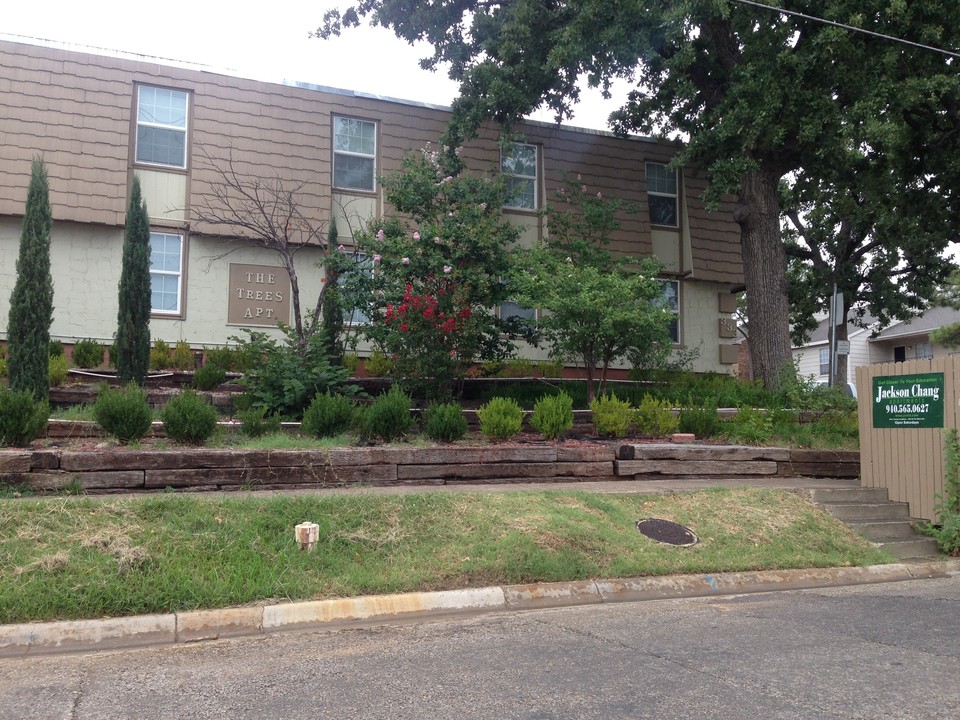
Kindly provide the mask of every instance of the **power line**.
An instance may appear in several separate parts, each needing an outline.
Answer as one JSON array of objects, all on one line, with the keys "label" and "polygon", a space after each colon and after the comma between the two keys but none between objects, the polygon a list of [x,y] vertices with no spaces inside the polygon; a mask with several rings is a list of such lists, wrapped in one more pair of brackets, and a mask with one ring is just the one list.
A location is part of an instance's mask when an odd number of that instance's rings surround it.
[{"label": "power line", "polygon": [[849,25],[813,16],[799,12],[751,0],[731,0],[729,1],[774,11],[778,13],[795,16],[812,21],[837,27],[843,29],[868,35],[918,48],[935,52],[954,58],[960,59],[960,54],[936,47],[923,44]]}]

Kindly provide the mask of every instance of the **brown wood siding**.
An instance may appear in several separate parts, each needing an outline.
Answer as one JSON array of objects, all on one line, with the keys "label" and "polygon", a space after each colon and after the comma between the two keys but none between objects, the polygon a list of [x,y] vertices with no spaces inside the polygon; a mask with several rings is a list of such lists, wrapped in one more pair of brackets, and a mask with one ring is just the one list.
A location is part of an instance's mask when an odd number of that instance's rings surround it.
[{"label": "brown wood siding", "polygon": [[[185,90],[191,94],[188,171],[190,175],[188,205],[198,205],[217,176],[205,159],[206,155],[221,164],[231,158],[237,172],[249,177],[282,178],[287,186],[299,185],[301,202],[311,216],[323,221],[330,215],[332,177],[331,116],[339,114],[378,122],[378,173],[387,174],[399,168],[404,154],[438,141],[449,115],[445,110],[343,92],[266,83],[178,67],[0,41],[0,214],[22,215],[32,158],[42,153],[48,166],[55,219],[117,226],[123,223],[131,156],[132,113],[135,82]],[[641,256],[652,252],[646,199],[645,162],[669,163],[676,149],[672,144],[538,123],[517,126],[525,141],[541,146],[543,176],[538,202],[552,201],[565,176],[579,177],[589,191],[635,203],[640,212],[623,215],[611,249]],[[695,279],[741,283],[739,230],[728,207],[709,214],[700,200],[706,181],[686,169],[684,182]],[[496,128],[487,125],[462,151],[471,172],[491,172],[500,163]]]}]

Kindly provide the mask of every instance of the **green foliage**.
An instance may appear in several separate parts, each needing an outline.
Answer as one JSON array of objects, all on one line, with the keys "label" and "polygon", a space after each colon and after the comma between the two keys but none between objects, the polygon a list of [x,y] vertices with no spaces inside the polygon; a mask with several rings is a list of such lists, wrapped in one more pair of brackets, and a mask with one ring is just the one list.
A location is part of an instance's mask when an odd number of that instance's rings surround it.
[{"label": "green foliage", "polygon": [[405,157],[399,172],[381,180],[386,199],[398,215],[377,221],[355,239],[366,260],[362,262],[340,253],[338,283],[345,305],[361,311],[368,321],[359,331],[391,358],[390,376],[418,399],[447,400],[458,393],[460,381],[474,362],[507,354],[513,348],[505,333],[512,331],[490,310],[508,298],[509,289],[502,280],[510,274],[510,250],[520,234],[501,214],[506,188],[504,179],[452,173],[444,168],[437,153],[428,148]]},{"label": "green foliage", "polygon": [[354,404],[351,399],[342,395],[332,394],[327,392],[315,396],[304,414],[301,428],[303,432],[318,438],[331,437],[341,434],[351,427],[354,409]]},{"label": "green foliage", "polygon": [[573,427],[573,399],[563,391],[556,395],[546,395],[536,402],[530,421],[530,424],[548,440],[553,440],[561,438],[569,430]]},{"label": "green foliage", "polygon": [[205,361],[204,365],[211,365],[222,368],[226,372],[241,372],[244,368],[244,354],[238,348],[230,346],[225,346],[221,347],[204,348]]},{"label": "green foliage", "polygon": [[134,175],[133,183],[125,223],[121,273],[118,292],[118,324],[115,344],[117,348],[116,360],[118,380],[122,383],[133,381],[140,385],[144,384],[151,361],[149,324],[151,309],[150,248],[149,217],[146,204],[142,199],[139,177]]},{"label": "green foliage", "polygon": [[10,300],[7,328],[9,387],[14,390],[32,393],[37,400],[47,400],[49,392],[48,358],[53,308],[53,284],[50,272],[50,241],[52,222],[47,174],[43,160],[38,157],[33,160],[16,265],[16,279]]},{"label": "green foliage", "polygon": [[367,375],[371,377],[388,377],[392,369],[392,362],[381,350],[374,350],[369,357],[364,360],[364,370]]},{"label": "green foliage", "polygon": [[37,437],[45,428],[50,412],[49,403],[45,400],[35,400],[31,392],[0,387],[0,446],[25,447]]},{"label": "green foliage", "polygon": [[511,398],[495,397],[477,410],[481,433],[486,437],[495,440],[506,440],[519,433],[522,427],[523,417],[523,412],[517,402]]},{"label": "green foliage", "polygon": [[168,401],[161,411],[161,418],[167,436],[180,443],[195,445],[202,445],[216,430],[218,416],[216,410],[200,395],[192,389],[185,389]]},{"label": "green foliage", "polygon": [[171,354],[170,364],[172,368],[181,371],[185,371],[193,369],[195,365],[194,355],[189,344],[183,340],[179,340],[176,344]]},{"label": "green foliage", "polygon": [[5,346],[0,345],[0,377],[5,377],[7,374],[7,365],[6,360],[7,354]]},{"label": "green foliage", "polygon": [[51,340],[49,344],[49,355],[51,358],[65,355],[65,350],[63,342],[59,340]]},{"label": "green foliage", "polygon": [[282,345],[263,332],[246,330],[249,339],[233,338],[247,357],[259,359],[242,377],[241,382],[246,386],[255,406],[263,406],[288,418],[298,419],[315,395],[326,392],[354,395],[359,392],[358,386],[345,384],[348,377],[347,371],[341,366],[332,366],[326,354],[326,343],[321,333],[308,336],[302,346],[292,328],[284,327],[285,337]]},{"label": "green foliage", "polygon": [[937,517],[937,523],[925,522],[918,525],[918,530],[934,538],[938,547],[942,552],[952,555],[960,555],[960,443],[956,427],[944,430],[944,493],[936,493],[934,511]]},{"label": "green foliage", "polygon": [[49,358],[48,367],[48,373],[49,383],[51,387],[59,387],[64,383],[68,375],[68,362],[64,354]]},{"label": "green foliage", "polygon": [[90,338],[79,340],[73,347],[72,352],[72,358],[75,365],[80,368],[90,369],[99,367],[103,361],[105,348],[102,344]]},{"label": "green foliage", "polygon": [[208,362],[195,371],[192,381],[192,385],[195,389],[208,391],[212,390],[222,384],[226,379],[226,372],[222,367]]},{"label": "green foliage", "polygon": [[122,443],[139,440],[150,432],[153,417],[148,401],[146,391],[139,387],[134,380],[118,390],[104,385],[93,407],[94,419],[102,429]]},{"label": "green foliage", "polygon": [[[345,324],[344,317],[344,307],[338,285],[339,276],[336,263],[327,262],[325,266],[326,282],[322,292],[321,317],[321,329],[326,339],[327,345],[327,354],[333,364],[344,364],[345,340],[343,336]],[[328,227],[327,236],[327,247],[332,249],[338,247],[338,230],[336,219],[332,218]]]},{"label": "green foliage", "polygon": [[622,437],[626,435],[634,418],[634,410],[630,403],[612,395],[601,395],[590,402],[590,409],[592,413],[594,426],[598,437]]},{"label": "green foliage", "polygon": [[718,434],[721,428],[721,423],[715,403],[708,405],[683,407],[680,412],[678,426],[679,433],[691,433],[700,439],[713,437]]},{"label": "green foliage", "polygon": [[390,442],[400,438],[408,432],[413,424],[413,419],[410,412],[411,404],[411,398],[400,388],[394,385],[389,392],[379,396],[358,418],[363,436],[378,438],[386,442]]},{"label": "green foliage", "polygon": [[349,372],[351,376],[354,376],[359,367],[360,359],[356,353],[344,353],[342,365]]},{"label": "green foliage", "polygon": [[643,436],[658,437],[664,437],[676,432],[679,425],[679,419],[673,412],[672,404],[664,400],[659,400],[649,395],[645,395],[637,407],[634,420],[639,434]]},{"label": "green foliage", "polygon": [[280,432],[281,428],[281,418],[278,412],[271,413],[263,406],[238,410],[237,415],[241,423],[241,432],[249,438],[260,437]]},{"label": "green foliage", "polygon": [[167,369],[171,367],[172,360],[171,355],[171,350],[168,344],[160,338],[154,340],[153,345],[149,351],[149,369],[154,371]]},{"label": "green foliage", "polygon": [[761,409],[741,406],[734,418],[727,420],[724,424],[725,435],[730,442],[736,444],[763,444],[769,441],[773,434],[773,415]]},{"label": "green foliage", "polygon": [[424,411],[424,421],[425,433],[429,438],[442,442],[454,442],[464,437],[468,429],[468,424],[463,412],[462,406],[456,402],[431,405]]}]

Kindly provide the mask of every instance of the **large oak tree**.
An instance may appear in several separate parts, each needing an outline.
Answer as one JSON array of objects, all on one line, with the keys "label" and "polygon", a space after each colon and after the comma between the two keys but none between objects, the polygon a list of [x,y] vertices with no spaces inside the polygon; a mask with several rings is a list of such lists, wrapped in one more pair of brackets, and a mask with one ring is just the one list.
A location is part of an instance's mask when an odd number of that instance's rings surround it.
[{"label": "large oak tree", "polygon": [[[843,158],[851,137],[844,128],[874,112],[871,131],[879,134],[904,130],[923,148],[931,135],[943,136],[957,119],[956,68],[946,56],[807,19],[729,0],[582,0],[571,2],[544,0],[439,0],[428,4],[394,0],[363,0],[347,10],[328,12],[316,34],[325,37],[366,20],[392,29],[401,39],[429,41],[436,52],[422,62],[427,68],[445,64],[460,86],[446,140],[451,149],[473,135],[479,124],[489,119],[507,124],[544,105],[564,119],[578,100],[580,78],[607,89],[615,78],[631,78],[637,85],[624,107],[612,116],[613,127],[620,132],[669,133],[687,140],[676,161],[704,166],[711,177],[714,198],[727,191],[736,195],[734,216],[740,227],[755,373],[767,386],[775,386],[790,356],[787,262],[781,235],[779,186],[784,178],[804,167],[815,173]],[[957,48],[956,11],[940,0],[784,0],[785,8],[917,42]],[[941,160],[935,170],[956,171],[955,162]]]}]

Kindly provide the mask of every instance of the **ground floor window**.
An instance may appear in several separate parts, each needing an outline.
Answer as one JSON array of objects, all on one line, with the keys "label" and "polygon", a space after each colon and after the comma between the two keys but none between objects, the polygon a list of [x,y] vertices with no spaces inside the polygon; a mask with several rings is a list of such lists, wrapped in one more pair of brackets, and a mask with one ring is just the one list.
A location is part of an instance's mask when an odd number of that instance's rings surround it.
[{"label": "ground floor window", "polygon": [[150,232],[150,243],[151,311],[156,314],[169,315],[182,315],[183,239],[183,235],[163,232]]},{"label": "ground floor window", "polygon": [[819,355],[820,375],[830,375],[830,357],[829,348],[824,347],[819,349]]},{"label": "ground floor window", "polygon": [[527,308],[511,301],[505,301],[499,305],[499,316],[502,321],[507,322],[514,318],[530,326],[536,325],[536,310],[532,308]]},{"label": "ground floor window", "polygon": [[668,327],[669,334],[671,339],[674,344],[680,344],[680,321],[679,280],[661,280],[662,295],[661,296],[663,307],[671,313],[672,317]]}]

